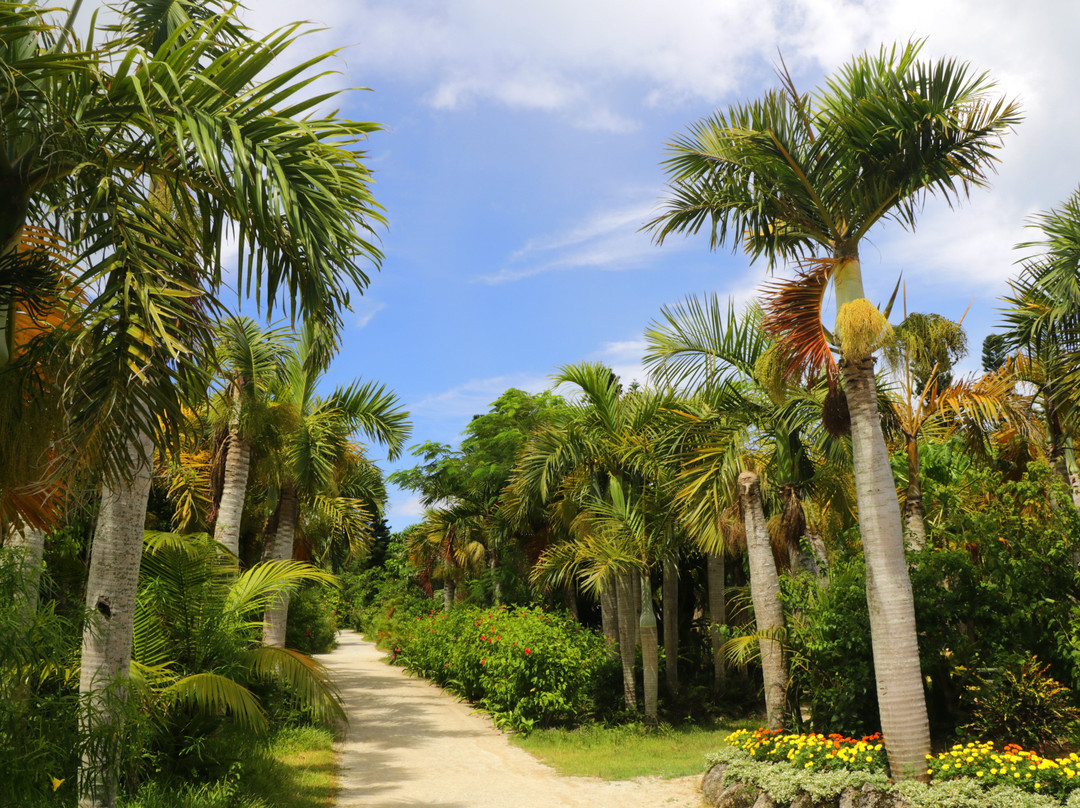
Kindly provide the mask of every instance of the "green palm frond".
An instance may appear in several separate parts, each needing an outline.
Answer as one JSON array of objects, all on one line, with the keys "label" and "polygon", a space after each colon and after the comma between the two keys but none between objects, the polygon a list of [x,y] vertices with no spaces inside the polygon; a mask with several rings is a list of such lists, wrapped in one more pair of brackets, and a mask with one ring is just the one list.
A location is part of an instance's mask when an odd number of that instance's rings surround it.
[{"label": "green palm frond", "polygon": [[282,591],[295,591],[302,583],[313,582],[331,586],[340,585],[337,576],[302,562],[290,561],[272,561],[261,563],[243,572],[230,587],[225,605],[225,613],[241,616],[261,615]]},{"label": "green palm frond", "polygon": [[341,704],[340,698],[324,666],[310,657],[294,650],[275,646],[261,646],[247,651],[247,657],[254,672],[262,678],[282,681],[303,706],[310,708],[319,719],[347,723],[348,719]]},{"label": "green palm frond", "polygon": [[160,696],[168,702],[194,707],[209,715],[227,714],[243,729],[258,733],[265,733],[269,727],[266,715],[258,699],[250,690],[228,677],[212,672],[203,672],[184,677],[165,688]]}]

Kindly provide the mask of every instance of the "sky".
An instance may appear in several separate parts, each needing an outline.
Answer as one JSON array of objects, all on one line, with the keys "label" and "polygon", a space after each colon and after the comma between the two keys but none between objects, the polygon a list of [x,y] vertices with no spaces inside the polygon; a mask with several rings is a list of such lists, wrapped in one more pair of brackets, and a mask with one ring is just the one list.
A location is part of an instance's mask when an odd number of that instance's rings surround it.
[{"label": "sky", "polygon": [[[383,125],[366,146],[376,194],[389,223],[377,232],[386,258],[347,318],[341,352],[327,376],[328,384],[375,379],[395,391],[412,415],[414,444],[429,440],[456,444],[465,425],[510,386],[539,393],[560,365],[586,360],[607,362],[626,380],[642,378],[643,333],[662,306],[711,291],[746,302],[767,277],[767,267],[726,251],[710,252],[706,236],[672,238],[658,248],[641,229],[664,194],[664,144],[703,116],[774,87],[779,53],[801,89],[808,92],[857,52],[925,37],[924,57],[953,56],[991,75],[1001,96],[1020,99],[1026,119],[1003,140],[998,176],[956,209],[928,200],[913,234],[887,222],[873,230],[861,250],[868,297],[884,303],[902,272],[908,309],[964,319],[971,351],[961,369],[978,370],[982,338],[998,323],[998,310],[1020,254],[1013,246],[1035,236],[1025,225],[1033,214],[1061,204],[1080,182],[1075,141],[1080,119],[1073,83],[1079,67],[1080,4],[1069,0],[802,0],[323,0],[248,0],[247,23],[261,33],[303,18],[324,30],[302,38],[290,58],[342,48],[323,84],[344,90],[335,103],[349,117]],[[386,513],[395,531],[419,520],[421,513],[413,493],[393,490]],[[384,468],[413,466],[409,456]]]}]

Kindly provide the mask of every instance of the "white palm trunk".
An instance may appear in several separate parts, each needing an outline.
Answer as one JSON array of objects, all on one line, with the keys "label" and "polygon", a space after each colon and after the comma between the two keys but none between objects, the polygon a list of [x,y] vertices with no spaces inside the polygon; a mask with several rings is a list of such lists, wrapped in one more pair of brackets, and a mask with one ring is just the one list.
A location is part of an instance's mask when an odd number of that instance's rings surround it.
[{"label": "white palm trunk", "polygon": [[[279,508],[278,523],[270,559],[278,561],[287,561],[292,559],[298,519],[298,504],[296,492],[291,486],[287,486],[282,490]],[[288,611],[290,596],[288,592],[281,592],[267,609],[264,616],[263,644],[282,647],[285,643]]]},{"label": "white palm trunk", "polygon": [[237,393],[230,424],[230,432],[228,440],[222,492],[214,529],[214,539],[225,547],[235,556],[239,556],[239,539],[251,459],[251,444],[240,434],[240,397]]},{"label": "white palm trunk", "polygon": [[8,539],[9,552],[17,555],[21,570],[21,588],[17,595],[22,602],[22,610],[27,621],[36,611],[39,598],[40,582],[43,560],[45,532],[27,525],[20,530],[13,533]]},{"label": "white palm trunk", "polygon": [[760,494],[760,482],[757,473],[745,471],[738,478],[739,494],[744,516],[750,576],[750,585],[757,631],[762,635],[759,642],[764,682],[768,729],[782,729],[786,722],[786,694],[788,677],[783,645],[776,636],[784,627],[779,581]]},{"label": "white palm trunk", "polygon": [[923,550],[927,543],[927,536],[921,479],[921,471],[918,444],[916,437],[908,436],[906,443],[908,466],[908,485],[903,510],[903,516],[909,547],[914,550]]},{"label": "white palm trunk", "polygon": [[635,573],[627,572],[618,575],[616,584],[619,638],[619,650],[623,675],[624,701],[628,710],[637,710],[636,684],[634,674],[634,667],[636,652],[636,636],[638,629],[637,609],[634,602],[634,587],[632,581]]},{"label": "white palm trunk", "polygon": [[663,616],[665,669],[668,692],[672,695],[677,694],[679,687],[678,661],[679,651],[678,643],[679,637],[678,612],[679,602],[679,575],[678,564],[672,558],[664,561],[663,576]]},{"label": "white palm trunk", "polygon": [[609,579],[604,581],[600,590],[600,597],[602,632],[607,642],[607,651],[609,656],[613,658],[618,657],[619,636],[617,600],[615,581]]},{"label": "white palm trunk", "polygon": [[851,422],[851,431],[859,522],[866,567],[866,589],[881,723],[893,776],[903,778],[918,777],[925,768],[925,757],[930,751],[929,730],[916,630],[913,595],[905,557],[901,516],[892,472],[880,424],[872,358],[845,363],[843,371]]},{"label": "white palm trunk", "polygon": [[713,654],[714,686],[717,692],[721,692],[726,676],[726,667],[722,654],[724,639],[723,629],[726,625],[725,562],[723,555],[707,554],[707,578],[710,633]]},{"label": "white palm trunk", "polygon": [[151,480],[153,444],[147,435],[141,438],[142,458],[135,443],[129,446],[133,469],[131,481],[103,486],[101,506],[92,545],[86,595],[87,621],[83,633],[79,689],[82,705],[79,733],[90,741],[79,770],[79,808],[114,808],[116,802],[117,742],[131,659],[134,614],[146,516]]},{"label": "white palm trunk", "polygon": [[643,573],[640,577],[641,601],[639,628],[641,640],[643,667],[643,690],[646,718],[653,722],[657,721],[658,705],[658,647],[657,624],[653,603],[653,595],[650,577]]}]

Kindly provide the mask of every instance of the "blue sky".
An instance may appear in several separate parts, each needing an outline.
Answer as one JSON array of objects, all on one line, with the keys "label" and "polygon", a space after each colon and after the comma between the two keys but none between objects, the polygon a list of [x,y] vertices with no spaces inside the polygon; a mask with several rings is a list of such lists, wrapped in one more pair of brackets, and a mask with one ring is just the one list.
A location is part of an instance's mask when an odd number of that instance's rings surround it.
[{"label": "blue sky", "polygon": [[[913,235],[888,224],[873,232],[862,256],[871,299],[884,300],[903,271],[909,309],[959,317],[973,300],[966,322],[973,352],[965,367],[976,369],[982,337],[994,326],[999,297],[1006,293],[1027,216],[1063,201],[1080,179],[1074,143],[1080,116],[1071,81],[1076,74],[1080,3],[1033,0],[1023,7],[1003,0],[797,0],[749,2],[689,0],[547,0],[540,2],[481,0],[249,0],[248,22],[261,31],[304,17],[327,29],[304,39],[296,56],[344,46],[331,86],[372,88],[371,92],[348,92],[339,101],[345,114],[387,127],[370,139],[368,163],[376,173],[375,197],[387,210],[389,227],[380,233],[386,261],[356,304],[329,382],[376,378],[395,391],[413,413],[414,439],[455,443],[463,426],[510,386],[539,392],[558,365],[587,359],[608,362],[625,378],[640,377],[641,334],[663,306],[711,290],[746,301],[767,273],[740,255],[709,252],[705,237],[672,240],[659,249],[640,230],[663,191],[663,143],[712,110],[772,87],[778,47],[801,88],[808,90],[855,52],[914,37],[929,37],[924,53],[966,59],[998,80],[1001,94],[1022,99],[1027,119],[1004,143],[999,177],[958,210],[930,201]],[[394,491],[387,513],[393,529],[416,522],[420,512],[410,493]]]}]

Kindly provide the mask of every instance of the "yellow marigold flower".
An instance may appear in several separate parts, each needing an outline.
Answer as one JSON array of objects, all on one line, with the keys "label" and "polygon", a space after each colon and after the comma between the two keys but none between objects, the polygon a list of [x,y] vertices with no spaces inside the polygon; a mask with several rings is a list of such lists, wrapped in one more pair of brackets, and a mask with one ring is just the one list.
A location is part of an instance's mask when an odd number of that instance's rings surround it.
[{"label": "yellow marigold flower", "polygon": [[979,770],[980,771],[976,771],[976,776],[979,777],[983,777],[984,773],[983,771]]}]

